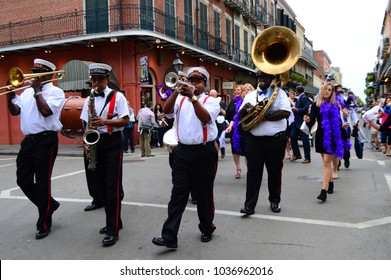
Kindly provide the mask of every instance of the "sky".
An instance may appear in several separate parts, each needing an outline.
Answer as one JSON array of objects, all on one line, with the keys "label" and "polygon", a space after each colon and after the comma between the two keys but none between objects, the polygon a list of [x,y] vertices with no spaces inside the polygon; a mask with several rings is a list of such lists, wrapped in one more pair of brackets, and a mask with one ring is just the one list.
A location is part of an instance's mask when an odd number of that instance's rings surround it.
[{"label": "sky", "polygon": [[342,74],[342,86],[349,88],[365,102],[365,78],[368,72],[373,72],[377,59],[377,51],[380,45],[382,25],[388,0],[374,0],[370,1],[352,0],[330,0],[326,1],[318,0],[285,0],[293,10],[299,23],[305,28],[305,35],[308,40],[313,41],[313,50],[324,50],[328,55],[332,62],[332,67],[339,67]]}]

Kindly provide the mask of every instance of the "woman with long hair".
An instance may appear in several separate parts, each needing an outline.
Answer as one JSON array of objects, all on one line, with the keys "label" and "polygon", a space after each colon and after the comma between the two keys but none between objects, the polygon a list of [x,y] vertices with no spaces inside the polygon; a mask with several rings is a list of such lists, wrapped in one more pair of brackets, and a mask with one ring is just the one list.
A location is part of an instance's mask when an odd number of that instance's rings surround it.
[{"label": "woman with long hair", "polygon": [[310,129],[317,120],[318,124],[318,127],[315,138],[315,148],[316,152],[321,154],[323,163],[323,180],[321,192],[317,199],[324,201],[327,199],[327,193],[333,193],[334,185],[332,178],[332,162],[334,157],[343,158],[344,152],[344,140],[342,136],[342,128],[350,124],[346,123],[342,123],[339,103],[336,100],[334,88],[330,82],[326,82],[322,87],[317,100],[312,104],[311,109],[310,116],[306,115],[304,116],[304,120]]},{"label": "woman with long hair", "polygon": [[244,86],[239,84],[235,86],[234,98],[229,104],[227,108],[226,114],[226,118],[230,125],[226,128],[226,132],[231,139],[231,148],[235,165],[236,165],[236,173],[235,178],[240,180],[241,174],[240,156],[244,156],[244,151],[240,145],[240,134],[238,128],[238,121],[235,122],[235,117],[243,101],[242,92],[242,87]]}]

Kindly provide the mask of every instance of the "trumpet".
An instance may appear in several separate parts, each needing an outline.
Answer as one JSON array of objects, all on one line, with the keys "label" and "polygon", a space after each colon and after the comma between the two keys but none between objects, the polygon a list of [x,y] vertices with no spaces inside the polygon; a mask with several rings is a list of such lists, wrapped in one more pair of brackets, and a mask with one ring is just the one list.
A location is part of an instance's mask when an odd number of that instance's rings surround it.
[{"label": "trumpet", "polygon": [[16,67],[13,67],[9,70],[8,77],[11,84],[1,87],[0,90],[6,89],[7,91],[0,94],[0,96],[3,95],[7,94],[11,92],[22,90],[27,88],[31,86],[30,85],[22,86],[27,83],[31,84],[33,79],[38,78],[43,76],[56,75],[56,78],[55,78],[41,82],[43,84],[54,81],[63,79],[65,75],[65,71],[63,70],[54,71],[50,72],[34,73],[28,74],[24,74],[20,68]]},{"label": "trumpet", "polygon": [[[170,72],[166,74],[165,79],[165,85],[170,88],[180,89],[181,88],[177,85],[182,85],[190,87],[192,90],[193,92],[195,89],[196,88],[192,85],[188,83],[183,80],[179,79],[177,74],[174,72]],[[181,79],[186,79],[186,77],[184,77]]]}]

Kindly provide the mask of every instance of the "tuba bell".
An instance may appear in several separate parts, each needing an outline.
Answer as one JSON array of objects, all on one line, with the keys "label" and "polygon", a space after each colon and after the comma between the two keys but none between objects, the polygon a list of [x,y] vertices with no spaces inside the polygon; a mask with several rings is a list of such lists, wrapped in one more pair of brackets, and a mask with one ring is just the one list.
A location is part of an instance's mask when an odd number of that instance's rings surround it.
[{"label": "tuba bell", "polygon": [[253,62],[258,69],[265,73],[277,75],[276,82],[274,86],[274,91],[270,98],[271,99],[265,99],[240,114],[240,123],[242,126],[243,130],[248,131],[261,122],[273,104],[278,94],[278,89],[277,84],[287,82],[289,74],[288,71],[296,64],[301,52],[300,43],[293,31],[288,28],[280,26],[276,26],[265,29],[256,37],[252,46],[251,55]]},{"label": "tuba bell", "polygon": [[252,46],[251,55],[253,61],[256,67],[262,71],[262,72],[275,75],[285,73],[295,65],[301,53],[300,43],[295,33],[288,28],[281,26],[269,27],[263,31],[256,37]]}]

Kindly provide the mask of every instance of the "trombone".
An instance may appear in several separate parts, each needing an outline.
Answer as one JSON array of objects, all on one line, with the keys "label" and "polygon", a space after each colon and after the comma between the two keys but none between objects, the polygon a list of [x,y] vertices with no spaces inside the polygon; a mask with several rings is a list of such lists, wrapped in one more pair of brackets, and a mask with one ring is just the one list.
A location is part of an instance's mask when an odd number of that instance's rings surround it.
[{"label": "trombone", "polygon": [[16,67],[12,67],[9,71],[8,76],[10,83],[10,85],[5,85],[7,86],[0,87],[0,91],[4,89],[9,91],[1,93],[0,92],[0,96],[3,95],[7,94],[11,92],[22,90],[27,88],[31,86],[30,85],[22,86],[27,83],[31,84],[33,79],[44,76],[55,75],[56,75],[56,78],[55,78],[41,82],[43,84],[54,81],[63,79],[65,72],[64,70],[53,71],[51,72],[34,73],[28,74],[24,74],[20,68]]}]

